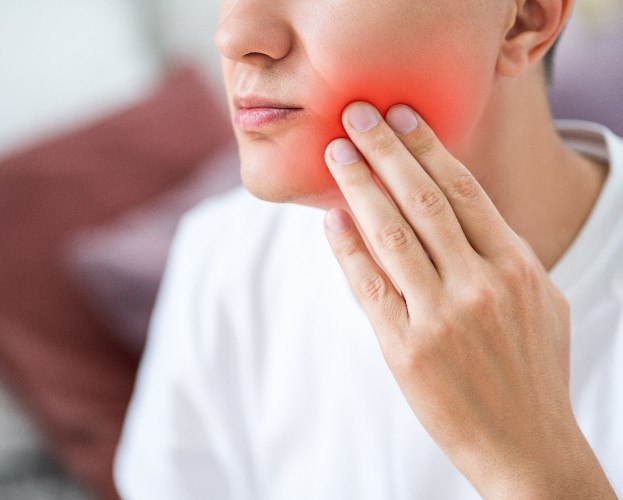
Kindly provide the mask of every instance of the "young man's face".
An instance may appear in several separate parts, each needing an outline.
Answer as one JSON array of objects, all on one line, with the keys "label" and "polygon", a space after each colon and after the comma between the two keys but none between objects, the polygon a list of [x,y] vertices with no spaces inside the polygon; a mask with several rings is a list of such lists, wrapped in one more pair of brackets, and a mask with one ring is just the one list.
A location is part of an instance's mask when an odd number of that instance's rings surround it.
[{"label": "young man's face", "polygon": [[[450,150],[460,154],[474,123],[482,112],[490,95],[498,51],[506,30],[505,19],[508,3],[490,0],[222,0],[220,24],[216,39],[223,56],[223,70],[232,118],[240,152],[242,179],[248,190],[260,199],[281,202],[291,201],[325,208],[342,197],[324,162],[324,150],[332,139],[346,136],[341,124],[341,112],[353,100],[364,100],[376,105],[383,114],[394,104],[405,103],[417,110],[431,125]],[[262,122],[272,111],[238,110],[234,100],[238,97],[256,96],[276,101],[271,105],[301,109],[274,113],[282,118]],[[244,107],[267,106],[263,103],[237,102]]]}]

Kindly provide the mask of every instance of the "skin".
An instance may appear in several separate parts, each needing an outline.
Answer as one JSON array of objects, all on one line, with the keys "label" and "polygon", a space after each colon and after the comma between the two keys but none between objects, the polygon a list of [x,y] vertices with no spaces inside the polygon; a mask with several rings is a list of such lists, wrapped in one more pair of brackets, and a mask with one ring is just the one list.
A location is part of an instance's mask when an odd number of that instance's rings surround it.
[{"label": "skin", "polygon": [[[575,421],[569,397],[569,306],[545,272],[559,259],[583,225],[602,187],[607,169],[565,149],[552,124],[540,60],[556,38],[570,13],[570,0],[374,0],[224,0],[216,41],[221,51],[227,95],[255,91],[304,108],[298,119],[254,133],[235,129],[240,151],[243,183],[258,198],[279,202],[294,202],[329,209],[324,223],[328,240],[375,331],[386,360],[413,411],[436,442],[484,497],[616,498],[598,462]],[[358,132],[364,109],[371,111],[377,122]],[[417,127],[407,133],[405,113],[417,109]]]},{"label": "skin", "polygon": [[[474,124],[474,117],[482,115],[492,84],[481,76],[493,74],[495,64],[495,47],[503,34],[504,12],[493,7],[494,16],[476,16],[468,3],[455,3],[441,17],[436,2],[423,2],[384,0],[363,2],[359,0],[317,1],[301,0],[270,2],[224,0],[222,4],[221,22],[217,36],[217,43],[223,55],[223,68],[229,99],[236,93],[245,94],[253,90],[304,108],[305,115],[292,127],[282,127],[262,133],[236,131],[240,151],[243,182],[252,193],[262,199],[279,202],[292,202],[328,208],[344,201],[324,162],[324,150],[332,138],[346,135],[339,116],[346,105],[355,100],[368,100],[384,111],[397,102],[405,102],[417,109],[435,126],[442,139],[456,150],[466,150]],[[472,0],[479,11],[496,0]],[[302,140],[306,148],[306,155],[300,154]],[[293,156],[298,158],[294,166],[290,160]],[[474,52],[482,56],[474,59]]]},{"label": "skin", "polygon": [[[419,118],[415,130],[407,134],[397,133],[379,116],[378,124],[363,132],[354,129],[358,107],[370,105],[357,102],[346,109],[343,120],[351,141],[340,139],[328,147],[326,161],[358,221],[359,230],[346,210],[332,209],[325,218],[325,229],[332,249],[373,326],[386,361],[416,416],[441,448],[485,498],[617,498],[576,423],[569,398],[569,313],[567,301],[553,285],[533,250],[506,223],[474,176],[444,148],[427,124]],[[386,120],[392,124],[405,123],[394,113],[411,109],[401,105],[391,109]],[[367,166],[371,165],[392,198],[380,191]]]}]

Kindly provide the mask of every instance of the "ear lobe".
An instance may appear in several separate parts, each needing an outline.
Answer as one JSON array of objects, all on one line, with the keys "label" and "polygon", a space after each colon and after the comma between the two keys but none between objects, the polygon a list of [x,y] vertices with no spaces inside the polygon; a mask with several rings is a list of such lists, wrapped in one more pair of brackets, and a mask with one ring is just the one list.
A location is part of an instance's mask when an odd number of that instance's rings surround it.
[{"label": "ear lobe", "polygon": [[499,53],[496,70],[499,74],[511,77],[516,76],[526,71],[530,66],[543,57],[554,43],[558,35],[564,26],[572,6],[572,0],[516,0],[517,6],[515,13],[514,22],[507,32]]}]

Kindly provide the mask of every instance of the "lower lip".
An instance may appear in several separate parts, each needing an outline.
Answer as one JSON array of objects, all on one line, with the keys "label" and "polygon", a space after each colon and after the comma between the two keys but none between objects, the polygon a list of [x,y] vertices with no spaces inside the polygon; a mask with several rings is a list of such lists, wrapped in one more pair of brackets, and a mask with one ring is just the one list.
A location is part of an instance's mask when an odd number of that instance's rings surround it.
[{"label": "lower lip", "polygon": [[235,117],[235,122],[237,126],[243,130],[251,131],[255,131],[277,123],[284,122],[299,114],[303,110],[300,108],[245,108],[237,110]]}]

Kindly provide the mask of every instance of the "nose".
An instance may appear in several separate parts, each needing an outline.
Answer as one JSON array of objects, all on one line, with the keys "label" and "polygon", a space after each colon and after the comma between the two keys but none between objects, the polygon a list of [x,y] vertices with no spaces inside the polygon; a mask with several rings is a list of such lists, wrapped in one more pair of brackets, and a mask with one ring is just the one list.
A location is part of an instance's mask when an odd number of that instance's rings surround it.
[{"label": "nose", "polygon": [[223,56],[234,61],[251,63],[255,61],[265,64],[285,57],[290,51],[293,43],[292,38],[292,31],[285,17],[280,11],[280,0],[234,0],[230,7],[223,9],[215,37],[215,43]]}]

